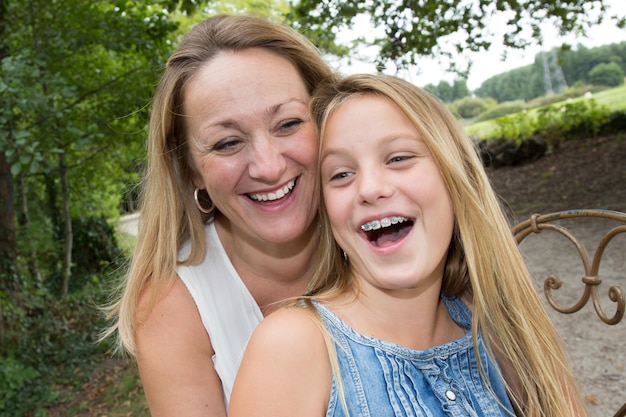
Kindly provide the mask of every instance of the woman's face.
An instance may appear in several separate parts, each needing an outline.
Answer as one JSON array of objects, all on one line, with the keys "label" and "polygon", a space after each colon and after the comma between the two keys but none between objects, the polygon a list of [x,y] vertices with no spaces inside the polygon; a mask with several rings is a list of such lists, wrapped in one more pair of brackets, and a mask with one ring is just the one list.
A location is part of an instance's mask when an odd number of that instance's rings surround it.
[{"label": "woman's face", "polygon": [[358,276],[362,278],[361,291],[371,287],[387,290],[419,289],[432,285],[440,285],[447,251],[453,233],[453,210],[450,196],[437,166],[416,128],[396,104],[385,98],[368,95],[351,98],[339,106],[328,119],[322,140],[321,165],[321,183],[326,207],[335,238],[346,253]]},{"label": "woman's face", "polygon": [[285,59],[259,47],[236,52],[222,52],[202,67],[187,86],[185,92],[185,115],[192,160],[199,174],[194,180],[195,186],[206,190],[216,207],[228,221],[232,232],[247,239],[264,243],[284,243],[300,238],[311,225],[316,214],[317,200],[315,192],[317,173],[317,135],[308,113],[309,95],[302,79],[294,66]]}]

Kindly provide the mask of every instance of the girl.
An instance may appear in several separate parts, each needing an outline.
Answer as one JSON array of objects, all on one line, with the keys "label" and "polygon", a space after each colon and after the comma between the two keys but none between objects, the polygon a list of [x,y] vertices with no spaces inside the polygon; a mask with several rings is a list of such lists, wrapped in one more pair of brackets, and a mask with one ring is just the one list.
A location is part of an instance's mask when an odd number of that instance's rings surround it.
[{"label": "girl", "polygon": [[472,143],[451,114],[439,101],[402,79],[380,75],[356,75],[319,89],[310,106],[321,136],[320,165],[322,195],[321,238],[317,268],[307,294],[290,307],[274,313],[259,326],[251,338],[234,387],[229,416],[479,416],[573,416],[586,415],[557,334],[545,312]]}]

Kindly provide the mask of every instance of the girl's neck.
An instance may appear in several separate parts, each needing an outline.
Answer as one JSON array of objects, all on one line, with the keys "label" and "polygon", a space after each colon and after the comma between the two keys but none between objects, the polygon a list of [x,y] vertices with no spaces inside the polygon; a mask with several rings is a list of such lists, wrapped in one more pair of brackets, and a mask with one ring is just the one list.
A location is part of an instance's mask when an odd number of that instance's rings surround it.
[{"label": "girl's neck", "polygon": [[423,350],[450,342],[463,336],[465,332],[451,317],[445,304],[440,297],[440,286],[434,286],[426,289],[413,297],[398,297],[385,292],[376,293],[373,297],[363,293],[359,293],[356,298],[346,293],[341,302],[333,302],[328,305],[339,317],[361,334],[383,340],[416,350]]}]

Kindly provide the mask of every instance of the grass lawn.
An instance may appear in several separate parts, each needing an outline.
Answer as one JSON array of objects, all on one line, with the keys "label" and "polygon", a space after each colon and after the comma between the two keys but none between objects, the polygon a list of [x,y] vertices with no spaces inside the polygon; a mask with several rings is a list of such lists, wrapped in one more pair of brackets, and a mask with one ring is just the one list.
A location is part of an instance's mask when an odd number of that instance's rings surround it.
[{"label": "grass lawn", "polygon": [[[626,110],[626,83],[622,86],[602,91],[595,94],[593,96],[599,106],[604,106],[611,112],[623,111]],[[497,126],[496,119],[467,125],[465,128],[466,133],[483,139],[488,139],[497,135]],[[533,116],[540,107],[528,110],[529,116]],[[584,96],[571,100],[573,101],[584,100]],[[550,106],[558,105],[560,103],[555,103]],[[511,114],[506,117],[511,117]],[[561,102],[565,103],[566,101]]]}]

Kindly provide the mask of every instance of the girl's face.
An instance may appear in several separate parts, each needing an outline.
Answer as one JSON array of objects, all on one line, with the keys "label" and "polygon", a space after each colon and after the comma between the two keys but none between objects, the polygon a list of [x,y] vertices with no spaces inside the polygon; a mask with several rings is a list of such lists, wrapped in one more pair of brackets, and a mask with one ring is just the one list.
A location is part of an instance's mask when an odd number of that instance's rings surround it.
[{"label": "girl's face", "polygon": [[315,193],[317,173],[317,136],[308,112],[309,95],[302,79],[294,66],[286,59],[260,48],[253,48],[242,51],[221,53],[203,66],[185,89],[185,115],[192,160],[199,174],[194,181],[196,187],[206,189],[212,201],[229,222],[232,233],[254,242],[269,243],[285,243],[302,237],[306,230],[311,227],[317,208]]},{"label": "girl's face", "polygon": [[326,207],[335,238],[346,253],[364,288],[373,287],[386,290],[420,289],[433,284],[440,285],[447,251],[453,232],[453,209],[450,196],[437,166],[415,127],[397,105],[388,99],[371,95],[352,97],[337,108],[327,121],[321,147],[321,183]]}]

